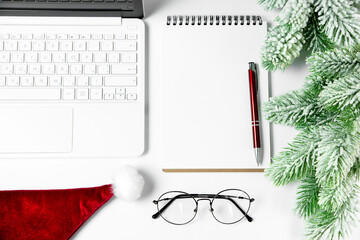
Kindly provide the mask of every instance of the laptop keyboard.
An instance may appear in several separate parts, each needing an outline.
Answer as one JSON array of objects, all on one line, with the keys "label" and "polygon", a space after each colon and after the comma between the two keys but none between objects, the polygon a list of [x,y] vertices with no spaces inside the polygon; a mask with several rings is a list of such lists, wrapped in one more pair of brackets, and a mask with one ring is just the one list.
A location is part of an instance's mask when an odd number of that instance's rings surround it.
[{"label": "laptop keyboard", "polygon": [[58,9],[79,10],[97,10],[134,11],[134,5],[133,0],[0,0],[0,9],[45,9],[50,10],[48,9],[53,9],[60,10]]},{"label": "laptop keyboard", "polygon": [[94,101],[113,102],[133,102],[137,100],[137,33],[95,34],[90,33],[84,34],[71,34],[63,33],[55,34],[39,33],[41,34],[0,33],[0,100],[36,100],[75,101],[90,102]]}]

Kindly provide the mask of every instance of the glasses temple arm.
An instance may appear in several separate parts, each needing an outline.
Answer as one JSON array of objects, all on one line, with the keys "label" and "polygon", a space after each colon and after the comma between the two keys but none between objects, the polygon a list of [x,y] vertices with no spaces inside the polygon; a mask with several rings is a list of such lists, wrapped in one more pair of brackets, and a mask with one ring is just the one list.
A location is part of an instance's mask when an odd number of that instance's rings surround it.
[{"label": "glasses temple arm", "polygon": [[[159,217],[161,213],[163,213],[176,199],[181,198],[188,198],[193,196],[187,195],[179,195],[175,197],[174,197],[166,204],[157,212],[153,215],[152,216],[153,219],[155,219]],[[157,204],[158,201],[154,202],[155,203]]]},{"label": "glasses temple arm", "polygon": [[253,220],[253,218],[248,215],[247,214],[233,199],[229,198],[227,199],[230,200],[242,213],[243,215],[244,213],[245,218],[250,222],[254,221]]}]

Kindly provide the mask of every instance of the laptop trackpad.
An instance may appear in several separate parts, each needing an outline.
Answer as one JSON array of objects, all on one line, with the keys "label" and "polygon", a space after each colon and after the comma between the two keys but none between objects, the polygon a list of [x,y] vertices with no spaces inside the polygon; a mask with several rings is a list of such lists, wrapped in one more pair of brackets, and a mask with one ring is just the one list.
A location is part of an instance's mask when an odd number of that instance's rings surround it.
[{"label": "laptop trackpad", "polygon": [[0,106],[0,153],[51,153],[72,152],[73,109],[70,107],[55,107],[27,105],[18,106],[11,104]]}]

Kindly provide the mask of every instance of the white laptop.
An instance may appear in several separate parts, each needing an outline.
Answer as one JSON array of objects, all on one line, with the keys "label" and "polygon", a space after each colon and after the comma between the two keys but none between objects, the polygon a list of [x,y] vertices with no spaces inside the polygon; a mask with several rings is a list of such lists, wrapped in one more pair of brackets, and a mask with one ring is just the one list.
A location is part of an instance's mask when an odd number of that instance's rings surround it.
[{"label": "white laptop", "polygon": [[[60,11],[38,12],[33,17],[33,9],[17,11],[23,16],[5,16],[7,11],[0,11],[0,56],[0,158],[25,157],[132,157],[141,155],[144,151],[145,79],[145,29],[143,21],[139,18],[121,17],[120,11],[109,11]],[[125,8],[130,12],[140,1],[127,1]],[[69,16],[49,16],[53,13],[70,12]]]}]

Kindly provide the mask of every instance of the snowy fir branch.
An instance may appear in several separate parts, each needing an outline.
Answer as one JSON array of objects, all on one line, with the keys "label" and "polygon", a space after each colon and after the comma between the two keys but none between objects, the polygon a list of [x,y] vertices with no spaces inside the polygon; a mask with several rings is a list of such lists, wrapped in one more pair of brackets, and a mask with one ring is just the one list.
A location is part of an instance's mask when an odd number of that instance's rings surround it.
[{"label": "snowy fir branch", "polygon": [[262,52],[262,65],[265,69],[273,71],[278,70],[283,70],[291,64],[300,54],[300,52],[304,46],[313,53],[320,51],[326,51],[335,48],[334,43],[340,46],[349,46],[358,43],[360,38],[360,32],[359,9],[353,1],[344,0],[261,0],[258,2],[263,5],[267,10],[274,9],[281,9],[279,15],[276,19],[279,25],[272,28],[268,32]]},{"label": "snowy fir branch", "polygon": [[312,175],[309,176],[301,180],[297,190],[297,203],[296,212],[301,216],[305,218],[307,218],[311,216],[316,213],[316,211],[320,208],[318,202],[320,189],[316,182],[316,178]]},{"label": "snowy fir branch", "polygon": [[309,1],[301,0],[289,0],[281,11],[277,21],[281,24],[269,30],[262,53],[262,66],[271,71],[279,69],[284,69],[293,62],[294,59],[299,56],[304,42],[304,37],[302,32],[305,27],[311,12]]},{"label": "snowy fir branch", "polygon": [[291,144],[285,149],[272,159],[272,163],[270,168],[266,169],[266,176],[271,179],[274,185],[278,186],[287,184],[296,180],[300,180],[310,175],[314,168],[314,163],[313,163],[316,158],[318,144],[320,139],[317,133],[317,129],[308,128],[301,131]]},{"label": "snowy fir branch", "polygon": [[283,95],[271,98],[263,107],[265,117],[272,122],[296,127],[300,131],[291,144],[273,158],[272,164],[266,171],[266,176],[278,187],[298,180],[300,184],[298,188],[296,212],[306,220],[306,234],[309,239],[323,240],[344,239],[350,234],[352,228],[359,220],[358,210],[359,190],[358,183],[360,176],[360,74],[359,62],[360,50],[359,44],[351,47],[316,53],[306,61],[310,66],[311,74],[307,78],[303,88]]},{"label": "snowy fir branch", "polygon": [[356,43],[360,35],[360,27],[358,9],[351,4],[351,1],[347,0],[316,0],[315,3],[315,10],[319,16],[319,24],[324,27],[324,31],[328,37],[340,46],[350,46]]},{"label": "snowy fir branch", "polygon": [[342,77],[360,68],[360,44],[347,48],[342,48],[320,53],[314,54],[316,55],[311,56],[306,60],[309,65],[309,71],[323,77],[323,78],[332,79]]},{"label": "snowy fir branch", "polygon": [[309,21],[307,26],[304,30],[305,45],[307,50],[313,52],[311,53],[322,52],[330,49],[334,49],[335,45],[328,37],[324,32],[323,30],[323,26],[319,25],[318,16],[316,12],[314,11],[309,18]]},{"label": "snowy fir branch", "polygon": [[329,212],[322,209],[307,219],[307,225],[306,234],[309,239],[316,240],[325,240],[340,239],[344,239],[350,235],[352,227],[356,226],[358,222],[358,217],[359,211],[358,207],[359,201],[359,188],[356,184],[349,196],[341,207],[335,212]]},{"label": "snowy fir branch", "polygon": [[289,0],[259,0],[258,3],[263,6],[266,10],[270,10],[283,8],[286,3]]},{"label": "snowy fir branch", "polygon": [[295,91],[288,93],[284,94],[280,96],[270,98],[269,102],[266,102],[263,106],[263,110],[265,114],[265,118],[270,121],[274,123],[280,124],[284,124],[290,126],[301,126],[317,124],[319,120],[313,116],[320,116],[320,107],[317,103],[318,93],[310,91],[299,91],[295,90]]}]

